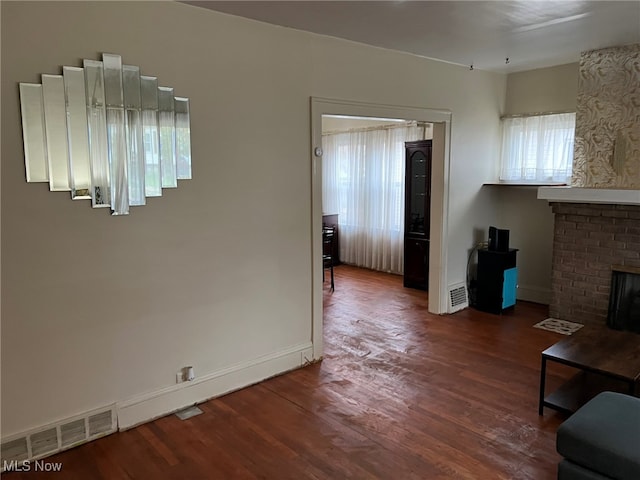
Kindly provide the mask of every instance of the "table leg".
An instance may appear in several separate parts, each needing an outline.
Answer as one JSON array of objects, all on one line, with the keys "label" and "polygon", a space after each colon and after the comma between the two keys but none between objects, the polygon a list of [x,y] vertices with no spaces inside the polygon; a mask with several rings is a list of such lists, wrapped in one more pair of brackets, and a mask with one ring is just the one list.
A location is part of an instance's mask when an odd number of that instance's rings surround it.
[{"label": "table leg", "polygon": [[546,370],[546,358],[542,355],[541,366],[540,384],[539,401],[539,415],[543,415],[543,408],[545,392]]}]

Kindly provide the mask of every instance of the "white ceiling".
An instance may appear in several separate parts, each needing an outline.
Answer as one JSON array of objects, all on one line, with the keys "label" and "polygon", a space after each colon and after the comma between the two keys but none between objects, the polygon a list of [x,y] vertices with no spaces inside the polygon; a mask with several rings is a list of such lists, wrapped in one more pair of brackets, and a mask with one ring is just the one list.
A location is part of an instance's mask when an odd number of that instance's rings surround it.
[{"label": "white ceiling", "polygon": [[507,73],[568,63],[577,62],[582,51],[640,42],[640,0],[624,1],[529,0],[525,1],[189,1],[185,3],[265,22],[400,51],[485,70]]}]

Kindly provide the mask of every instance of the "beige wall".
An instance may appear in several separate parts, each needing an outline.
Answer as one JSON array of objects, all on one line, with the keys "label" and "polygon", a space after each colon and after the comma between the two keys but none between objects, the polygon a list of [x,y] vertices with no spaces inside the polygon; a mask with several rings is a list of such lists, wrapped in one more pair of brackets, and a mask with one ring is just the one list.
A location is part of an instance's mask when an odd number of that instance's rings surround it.
[{"label": "beige wall", "polygon": [[[537,199],[537,189],[532,187],[504,186],[486,187],[495,190],[500,206],[500,227],[510,229],[510,245],[518,249],[519,283],[518,298],[543,303],[549,303],[551,299],[551,261],[553,238],[553,214],[547,202]],[[516,73],[508,75],[505,114],[513,114],[558,111],[575,111],[578,79],[578,63]]]},{"label": "beige wall", "polygon": [[487,187],[495,190],[500,206],[499,227],[510,229],[510,247],[519,249],[517,260],[519,270],[518,287],[518,299],[532,301],[538,303],[549,304],[551,300],[551,266],[553,239],[553,215],[547,201],[537,199],[537,187],[521,186],[505,186]]},{"label": "beige wall", "polygon": [[[498,151],[499,113],[504,110],[505,77],[255,22],[171,2],[126,2],[2,3],[2,434],[9,435],[115,402],[122,422],[127,425],[302,364],[311,336],[311,191],[309,99],[313,96],[453,111],[450,167],[449,260],[446,266],[451,283],[464,280],[467,249],[474,243],[474,231],[496,220],[496,203],[480,185],[493,178]],[[49,192],[46,185],[25,183],[17,83],[39,81],[39,73],[57,73],[63,65],[80,65],[81,58],[98,59],[102,52],[116,53],[191,100],[193,177],[125,217],[111,217],[105,210],[92,210],[87,202],[72,202],[66,192]],[[175,387],[175,371],[191,364],[202,384]]]},{"label": "beige wall", "polygon": [[541,112],[575,111],[577,95],[579,63],[573,63],[553,67],[519,72],[508,75],[506,102],[504,114],[515,114]]}]

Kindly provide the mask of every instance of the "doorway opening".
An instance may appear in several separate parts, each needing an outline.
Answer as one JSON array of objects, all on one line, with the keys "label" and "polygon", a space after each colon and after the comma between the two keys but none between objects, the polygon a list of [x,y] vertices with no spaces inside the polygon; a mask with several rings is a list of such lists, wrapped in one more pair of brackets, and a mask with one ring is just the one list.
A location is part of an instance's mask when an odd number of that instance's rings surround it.
[{"label": "doorway opening", "polygon": [[397,119],[432,124],[433,150],[431,216],[430,214],[431,248],[429,254],[429,312],[438,314],[447,312],[446,233],[447,229],[448,187],[449,153],[451,113],[447,111],[410,107],[380,105],[321,98],[311,98],[312,154],[312,281],[312,339],[315,359],[321,358],[323,350],[323,273],[322,250],[322,218],[323,214],[322,201],[322,132],[323,116],[356,117],[376,121],[380,119]]},{"label": "doorway opening", "polygon": [[[390,119],[329,115],[322,115],[323,138],[322,143],[322,186],[323,228],[335,230],[334,246],[323,253],[329,253],[334,259],[333,264],[345,263],[359,267],[403,276],[408,265],[409,270],[421,269],[426,289],[427,258],[422,262],[410,254],[406,255],[405,234],[420,230],[419,235],[428,243],[429,212],[424,208],[428,202],[427,188],[423,188],[422,195],[417,190],[418,184],[425,185],[430,178],[428,169],[426,156],[421,163],[412,160],[411,165],[420,165],[425,172],[413,172],[416,181],[409,182],[408,187],[406,174],[407,142],[428,145],[432,138],[432,124],[401,119]],[[421,228],[408,229],[405,233],[405,225],[412,225],[419,220]],[[410,208],[405,209],[408,197],[411,197]],[[416,159],[420,152],[415,152]]]}]

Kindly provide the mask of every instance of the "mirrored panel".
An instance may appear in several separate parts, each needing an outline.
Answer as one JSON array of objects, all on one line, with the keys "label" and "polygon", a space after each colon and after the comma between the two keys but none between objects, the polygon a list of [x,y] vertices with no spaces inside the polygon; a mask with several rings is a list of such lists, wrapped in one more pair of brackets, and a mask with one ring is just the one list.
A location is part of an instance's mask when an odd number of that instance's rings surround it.
[{"label": "mirrored panel", "polygon": [[191,179],[191,154],[190,131],[190,125],[189,102],[188,98],[180,97],[175,97],[175,124],[176,146],[177,179]]},{"label": "mirrored panel", "polygon": [[142,134],[141,91],[141,85],[139,68],[135,66],[123,65],[123,80],[124,100],[126,119],[126,130],[128,161],[128,172],[129,204],[133,206],[138,205],[143,205],[146,203],[145,186],[144,152]]},{"label": "mirrored panel", "polygon": [[111,206],[110,179],[110,171],[108,153],[105,100],[104,95],[104,78],[102,61],[84,60],[85,86],[86,93],[89,146],[89,155],[91,170],[91,180],[92,188],[91,193],[93,208],[107,207]]},{"label": "mirrored panel", "polygon": [[109,154],[111,186],[111,206],[113,215],[125,215],[129,213],[129,200],[127,170],[127,151],[122,72],[122,64],[120,55],[103,54],[106,114],[107,124],[107,138]]},{"label": "mirrored panel", "polygon": [[69,159],[67,135],[66,111],[63,76],[59,75],[52,75],[42,74],[42,78],[45,119],[45,134],[47,151],[50,191],[70,191],[69,180]]},{"label": "mirrored panel", "polygon": [[123,65],[120,55],[103,54],[103,61],[84,60],[83,68],[63,66],[63,75],[42,75],[42,85],[20,83],[20,97],[24,143],[26,177],[28,182],[49,182],[51,190],[71,190],[73,199],[91,199],[93,207],[111,207],[113,215],[127,215],[131,205],[145,205],[147,196],[161,196],[163,187],[176,188],[178,179],[190,179],[192,175],[190,123],[190,107],[188,98],[173,96],[174,90],[170,87],[158,87],[157,77],[141,76],[139,67]]},{"label": "mirrored panel", "polygon": [[84,70],[81,68],[64,66],[63,71],[64,86],[66,103],[67,127],[67,134],[69,150],[69,181],[71,189],[71,195],[73,199],[86,199],[91,198],[91,175],[89,159],[86,100],[84,77]]},{"label": "mirrored panel", "polygon": [[44,106],[43,101],[42,88],[41,84],[20,83],[20,96],[26,172],[26,178],[28,182],[49,182],[49,177],[45,133]]},{"label": "mirrored panel", "polygon": [[158,82],[156,77],[145,76],[141,76],[142,121],[143,125],[144,158],[145,166],[145,193],[147,197],[162,196],[162,181],[159,148],[158,105]]},{"label": "mirrored panel", "polygon": [[159,109],[159,125],[160,147],[160,154],[162,178],[162,188],[168,188],[177,187],[176,155],[175,142],[175,112],[173,92],[173,88],[165,87],[158,87]]}]

